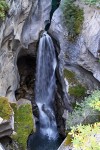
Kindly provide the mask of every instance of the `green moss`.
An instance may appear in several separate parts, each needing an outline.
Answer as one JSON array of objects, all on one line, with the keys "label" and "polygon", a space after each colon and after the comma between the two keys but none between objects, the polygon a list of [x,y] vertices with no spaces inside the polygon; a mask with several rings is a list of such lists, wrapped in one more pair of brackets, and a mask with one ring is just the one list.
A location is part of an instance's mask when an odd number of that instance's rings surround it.
[{"label": "green moss", "polygon": [[64,146],[66,146],[71,145],[72,141],[71,135],[68,134],[67,137],[64,142]]},{"label": "green moss", "polygon": [[86,91],[85,87],[84,87],[80,84],[69,88],[69,93],[70,95],[78,98],[81,97],[85,96]]},{"label": "green moss", "polygon": [[0,19],[4,20],[7,12],[8,12],[9,8],[9,7],[5,0],[1,0],[0,3]]},{"label": "green moss", "polygon": [[63,7],[62,5],[63,14],[65,19],[65,23],[68,30],[68,37],[70,41],[76,40],[75,39],[80,33],[83,22],[84,17],[83,14],[83,10],[78,7],[80,6],[76,6],[74,3],[74,0],[64,0]]},{"label": "green moss", "polygon": [[72,97],[73,96],[77,98],[80,98],[84,96],[85,96],[86,92],[86,88],[82,85],[81,86],[81,82],[80,84],[76,77],[74,72],[70,71],[71,70],[64,69],[64,78],[66,78],[68,80],[69,84],[69,93]]},{"label": "green moss", "polygon": [[66,78],[67,79],[69,83],[74,83],[75,81],[75,73],[73,73],[73,72],[66,69],[64,69],[64,78]]},{"label": "green moss", "polygon": [[2,117],[4,119],[9,120],[12,114],[12,108],[11,108],[7,98],[3,97],[0,97],[0,117]]},{"label": "green moss", "polygon": [[14,114],[15,120],[15,131],[17,134],[13,136],[13,139],[19,144],[20,148],[20,149],[25,150],[27,146],[27,140],[29,135],[33,130],[33,120],[32,109],[31,105],[27,104],[23,105],[18,108],[17,107],[15,104],[11,104],[11,105],[13,108],[15,115]]}]

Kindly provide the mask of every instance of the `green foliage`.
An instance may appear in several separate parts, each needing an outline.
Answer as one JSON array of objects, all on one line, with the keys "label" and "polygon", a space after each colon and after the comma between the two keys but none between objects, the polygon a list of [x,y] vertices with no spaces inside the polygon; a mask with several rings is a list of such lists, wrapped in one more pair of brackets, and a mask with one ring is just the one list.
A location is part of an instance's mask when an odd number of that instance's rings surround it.
[{"label": "green foliage", "polygon": [[[97,112],[97,108],[99,111],[98,104],[100,104],[99,102],[100,96],[100,91],[97,91],[93,92],[93,94],[87,98],[85,98],[85,100],[79,104],[78,102],[73,112],[71,114],[70,112],[66,122],[66,128],[69,129],[73,126],[76,126],[81,123],[84,124],[98,122],[100,118],[100,114],[98,110]],[[95,99],[96,101],[94,104]],[[98,103],[96,103],[97,101]],[[95,111],[94,109],[95,107]]]},{"label": "green foliage", "polygon": [[100,7],[100,0],[81,0],[83,1],[87,4],[91,5],[95,5]]},{"label": "green foliage", "polygon": [[68,91],[70,95],[76,97],[74,98],[79,98],[84,97],[86,93],[86,89],[85,86],[81,85],[81,82],[80,84],[76,77],[74,72],[71,71],[67,69],[64,69],[63,74],[64,72],[64,79],[65,77],[68,81],[69,85],[69,91]]},{"label": "green foliage", "polygon": [[74,126],[69,134],[73,137],[72,138],[73,148],[76,150],[81,150],[79,149],[86,150],[100,150],[100,140],[98,136],[98,135],[100,132],[100,123],[96,123],[93,125],[79,125],[75,128]]},{"label": "green foliage", "polygon": [[[79,123],[78,123],[79,125],[75,124],[78,125],[75,127],[73,123],[74,122],[71,122],[74,118],[76,115],[76,118],[80,118],[78,119],[84,118],[84,113],[88,113],[86,111],[87,109],[90,114],[92,118],[94,114],[93,113],[94,111],[98,112],[99,118],[100,116],[100,91],[94,91],[92,95],[85,99],[85,101],[76,107],[73,113],[69,116],[70,120],[71,124],[70,125],[74,126],[71,128],[71,132],[69,132],[64,144],[64,145],[68,146],[69,145],[73,148],[71,149],[78,150],[99,150],[100,148],[100,137],[99,139],[100,133],[100,122],[95,122],[94,124],[82,125]],[[100,117],[99,120],[97,121],[100,121]],[[91,122],[86,122],[89,123]],[[80,108],[81,106],[81,110]],[[81,115],[81,118],[80,117]],[[68,119],[67,120],[68,122]]]},{"label": "green foliage", "polygon": [[93,97],[91,102],[89,103],[90,107],[91,107],[95,110],[96,110],[100,111],[100,95],[97,96],[99,97]]},{"label": "green foliage", "polygon": [[33,118],[31,105],[27,104],[23,105],[18,108],[17,107],[15,104],[11,104],[12,107],[14,111],[15,123],[15,130],[17,134],[13,136],[13,139],[18,142],[19,145],[21,150],[25,150],[27,146],[27,140],[29,135],[32,131],[34,127],[33,124]]},{"label": "green foliage", "polygon": [[84,87],[80,84],[69,88],[69,93],[72,97],[73,96],[77,98],[82,97],[85,95],[86,91],[85,87]]},{"label": "green foliage", "polygon": [[68,36],[69,40],[73,41],[80,33],[83,22],[84,17],[83,16],[83,10],[78,7],[80,6],[77,6],[74,4],[74,0],[64,0],[63,7],[62,5],[63,14],[65,19],[65,23],[68,30]]},{"label": "green foliage", "polygon": [[12,114],[12,108],[11,108],[7,98],[3,97],[0,97],[0,117],[4,119],[9,120]]},{"label": "green foliage", "polygon": [[69,81],[67,82],[72,83],[73,82],[74,84],[75,80],[75,75],[72,71],[65,69],[64,70],[64,77]]},{"label": "green foliage", "polygon": [[9,7],[5,0],[0,0],[0,19],[4,20],[7,12],[8,12],[9,8]]}]

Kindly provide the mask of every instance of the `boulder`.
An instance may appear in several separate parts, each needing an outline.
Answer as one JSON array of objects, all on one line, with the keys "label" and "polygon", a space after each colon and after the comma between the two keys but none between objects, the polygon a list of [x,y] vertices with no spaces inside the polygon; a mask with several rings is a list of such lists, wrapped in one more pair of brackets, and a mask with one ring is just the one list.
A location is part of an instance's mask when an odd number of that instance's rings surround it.
[{"label": "boulder", "polygon": [[0,138],[7,136],[10,136],[12,133],[14,129],[14,114],[12,109],[9,103],[7,98],[3,97],[0,97],[0,111],[1,109],[0,114]]},{"label": "boulder", "polygon": [[14,111],[14,131],[11,137],[13,141],[14,145],[15,144],[15,142],[18,147],[18,149],[26,149],[27,147],[27,142],[29,135],[33,132],[35,132],[35,123],[32,111],[32,106],[30,101],[26,99],[19,99],[17,103],[17,104],[12,103],[11,105]]}]

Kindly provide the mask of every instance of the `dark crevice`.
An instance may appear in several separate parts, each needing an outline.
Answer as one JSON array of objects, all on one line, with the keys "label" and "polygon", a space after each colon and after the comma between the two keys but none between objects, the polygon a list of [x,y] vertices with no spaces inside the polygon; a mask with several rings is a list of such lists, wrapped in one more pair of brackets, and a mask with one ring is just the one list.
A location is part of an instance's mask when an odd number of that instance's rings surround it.
[{"label": "dark crevice", "polygon": [[38,111],[37,107],[35,103],[34,97],[35,93],[35,88],[34,90],[35,84],[35,78],[36,62],[36,57],[34,57],[31,55],[24,55],[26,56],[22,56],[18,58],[17,63],[19,73],[20,77],[20,85],[19,89],[16,90],[16,99],[19,100],[21,98],[27,99],[31,101],[32,105],[33,111],[34,116],[38,117]]},{"label": "dark crevice", "polygon": [[60,3],[61,0],[52,0],[52,9],[50,15],[50,20],[52,18],[53,14],[58,7],[59,7]]},{"label": "dark crevice", "polygon": [[53,14],[58,7],[59,7],[60,3],[61,0],[52,0],[52,8],[50,14],[50,23],[47,24],[45,28],[46,32],[49,28],[51,23],[51,21]]}]

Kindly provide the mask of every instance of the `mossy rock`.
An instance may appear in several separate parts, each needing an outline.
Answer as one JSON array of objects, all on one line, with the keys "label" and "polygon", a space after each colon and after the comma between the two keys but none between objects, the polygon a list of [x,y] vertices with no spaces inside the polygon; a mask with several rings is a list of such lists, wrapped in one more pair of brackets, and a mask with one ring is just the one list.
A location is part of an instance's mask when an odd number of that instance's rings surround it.
[{"label": "mossy rock", "polygon": [[18,144],[20,148],[20,150],[26,150],[27,146],[27,142],[28,136],[32,133],[30,132],[34,131],[33,117],[32,110],[32,106],[30,104],[26,104],[22,105],[19,107],[18,108],[16,104],[11,104],[12,107],[14,111],[15,126],[15,130],[16,134],[11,137],[18,143]]},{"label": "mossy rock", "polygon": [[87,91],[86,87],[79,82],[74,72],[67,69],[64,69],[63,74],[64,74],[64,78],[66,78],[69,84],[69,89],[68,94],[69,92],[70,96],[72,96],[76,98],[81,98],[85,96],[86,94],[86,89]]},{"label": "mossy rock", "polygon": [[9,103],[7,98],[5,97],[0,97],[0,117],[4,119],[5,120],[9,120],[12,115],[13,111]]},{"label": "mossy rock", "polygon": [[69,89],[69,93],[70,95],[75,97],[78,98],[84,97],[86,93],[86,88],[84,87],[80,84],[73,87],[70,87]]},{"label": "mossy rock", "polygon": [[68,38],[70,41],[74,41],[79,34],[80,34],[84,18],[84,15],[83,10],[74,4],[74,0],[64,0],[64,2],[62,8],[63,13],[64,17],[64,21],[66,26],[68,30]]},{"label": "mossy rock", "polygon": [[64,146],[66,146],[71,145],[72,141],[72,139],[71,135],[68,134],[64,142]]},{"label": "mossy rock", "polygon": [[75,73],[67,69],[64,69],[63,74],[64,72],[64,78],[66,78],[67,79],[69,83],[75,83],[76,81],[75,77]]}]

